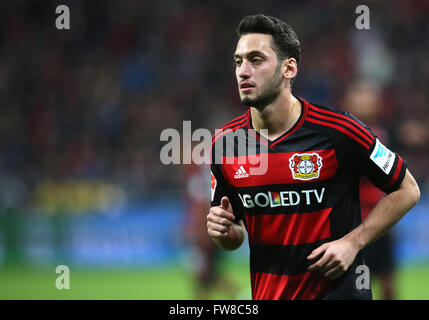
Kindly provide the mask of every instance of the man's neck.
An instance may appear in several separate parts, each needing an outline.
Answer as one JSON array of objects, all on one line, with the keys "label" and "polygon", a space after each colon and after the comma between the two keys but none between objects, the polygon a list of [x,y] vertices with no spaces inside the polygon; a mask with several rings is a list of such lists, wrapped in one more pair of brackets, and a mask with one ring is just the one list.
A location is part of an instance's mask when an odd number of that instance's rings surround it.
[{"label": "man's neck", "polygon": [[292,128],[298,120],[300,116],[302,107],[300,101],[291,94],[290,93],[281,97],[274,102],[266,107],[262,110],[252,107],[251,108],[252,123],[255,130],[261,133],[261,129],[268,129],[268,136],[263,135],[270,140],[274,140]]}]

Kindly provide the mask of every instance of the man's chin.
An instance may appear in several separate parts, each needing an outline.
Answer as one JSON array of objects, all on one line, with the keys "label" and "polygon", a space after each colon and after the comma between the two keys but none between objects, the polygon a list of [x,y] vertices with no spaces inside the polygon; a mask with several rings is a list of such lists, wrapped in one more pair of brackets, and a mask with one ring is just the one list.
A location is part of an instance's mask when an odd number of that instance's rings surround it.
[{"label": "man's chin", "polygon": [[258,108],[256,109],[263,109],[277,99],[280,93],[281,92],[275,91],[270,92],[270,93],[263,96],[259,96],[252,98],[248,96],[241,96],[241,103],[246,106],[251,107]]},{"label": "man's chin", "polygon": [[241,103],[246,106],[251,107],[255,102],[255,100],[248,97],[242,97],[241,99]]}]

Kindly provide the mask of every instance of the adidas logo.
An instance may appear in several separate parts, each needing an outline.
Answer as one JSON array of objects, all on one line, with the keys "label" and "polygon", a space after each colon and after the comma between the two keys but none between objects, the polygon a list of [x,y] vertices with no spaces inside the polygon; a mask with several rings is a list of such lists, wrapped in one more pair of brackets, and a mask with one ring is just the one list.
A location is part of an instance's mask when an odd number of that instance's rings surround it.
[{"label": "adidas logo", "polygon": [[244,178],[245,178],[249,177],[249,175],[245,170],[242,165],[241,167],[240,165],[240,167],[237,171],[234,176],[235,179]]}]

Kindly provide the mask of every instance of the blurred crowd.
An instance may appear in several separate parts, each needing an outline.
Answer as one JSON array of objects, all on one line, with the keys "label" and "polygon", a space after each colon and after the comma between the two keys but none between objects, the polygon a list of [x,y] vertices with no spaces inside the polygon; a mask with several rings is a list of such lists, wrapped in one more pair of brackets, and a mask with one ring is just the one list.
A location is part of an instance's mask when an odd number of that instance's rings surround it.
[{"label": "blurred crowd", "polygon": [[[260,12],[284,19],[296,30],[302,46],[302,60],[292,93],[315,103],[344,108],[357,82],[375,88],[379,120],[391,137],[389,145],[404,157],[424,191],[428,182],[429,144],[428,111],[429,87],[429,2],[423,0],[369,1],[370,15],[370,30],[358,30],[355,25],[357,1],[215,1],[211,2],[174,0],[168,1],[41,1],[13,0],[0,3],[0,103],[2,114],[0,118],[0,211],[10,208],[40,207],[54,211],[71,208],[85,197],[89,203],[95,198],[113,202],[179,195],[185,184],[183,165],[164,166],[160,161],[159,153],[164,143],[160,141],[160,132],[166,128],[175,128],[181,132],[183,120],[192,120],[192,128],[215,129],[246,110],[239,102],[232,58],[237,39],[234,30],[243,16]],[[55,26],[55,7],[61,4],[69,5],[70,13],[70,30],[58,30]],[[358,101],[370,105],[364,91]]]}]

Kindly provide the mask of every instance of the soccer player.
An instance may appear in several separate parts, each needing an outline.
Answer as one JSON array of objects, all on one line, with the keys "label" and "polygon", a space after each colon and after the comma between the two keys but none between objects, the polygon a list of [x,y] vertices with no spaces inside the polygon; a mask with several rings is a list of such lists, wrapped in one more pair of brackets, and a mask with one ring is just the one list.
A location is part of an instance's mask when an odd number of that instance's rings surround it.
[{"label": "soccer player", "polygon": [[[239,38],[233,58],[241,102],[250,108],[246,113],[223,126],[212,138],[212,196],[211,207],[207,216],[207,231],[216,244],[225,250],[234,250],[243,243],[246,229],[249,238],[252,299],[372,299],[371,290],[365,275],[368,271],[360,250],[382,235],[403,217],[417,202],[420,196],[419,188],[406,166],[406,162],[396,153],[388,149],[368,127],[349,113],[311,103],[302,98],[292,95],[291,84],[297,74],[300,55],[300,43],[293,29],[286,23],[276,18],[259,14],[245,17],[240,23],[237,30]],[[366,176],[373,184],[387,193],[362,223],[359,202],[359,178]],[[265,174],[252,174],[257,150],[265,150],[267,166]],[[248,146],[254,144],[258,147],[251,150]],[[240,150],[245,150],[246,154],[240,154]],[[232,143],[234,148],[226,147]]]}]

